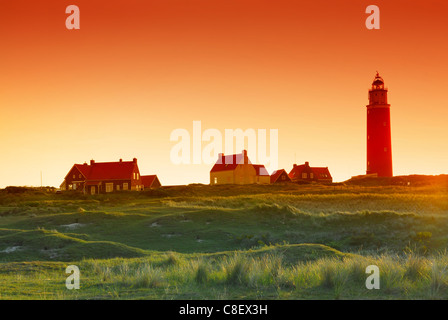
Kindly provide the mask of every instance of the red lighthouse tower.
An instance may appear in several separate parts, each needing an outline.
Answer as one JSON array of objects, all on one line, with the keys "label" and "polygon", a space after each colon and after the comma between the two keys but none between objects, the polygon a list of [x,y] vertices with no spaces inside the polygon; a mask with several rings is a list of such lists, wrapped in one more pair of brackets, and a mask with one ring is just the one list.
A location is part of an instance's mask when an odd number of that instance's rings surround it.
[{"label": "red lighthouse tower", "polygon": [[390,106],[387,102],[387,90],[384,85],[384,81],[377,72],[376,76],[369,91],[369,105],[367,105],[367,174],[376,174],[380,177],[393,177],[392,166],[391,137],[390,112]]}]

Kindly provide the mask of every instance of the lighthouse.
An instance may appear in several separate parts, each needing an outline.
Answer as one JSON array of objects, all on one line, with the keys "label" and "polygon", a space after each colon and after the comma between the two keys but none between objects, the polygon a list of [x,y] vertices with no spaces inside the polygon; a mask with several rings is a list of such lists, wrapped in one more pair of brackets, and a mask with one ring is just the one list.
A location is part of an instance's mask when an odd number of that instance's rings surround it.
[{"label": "lighthouse", "polygon": [[392,164],[391,135],[390,112],[390,106],[387,100],[387,95],[388,91],[385,87],[383,78],[377,72],[376,76],[369,91],[369,105],[367,105],[367,167],[366,174],[377,174],[378,177],[393,177]]}]

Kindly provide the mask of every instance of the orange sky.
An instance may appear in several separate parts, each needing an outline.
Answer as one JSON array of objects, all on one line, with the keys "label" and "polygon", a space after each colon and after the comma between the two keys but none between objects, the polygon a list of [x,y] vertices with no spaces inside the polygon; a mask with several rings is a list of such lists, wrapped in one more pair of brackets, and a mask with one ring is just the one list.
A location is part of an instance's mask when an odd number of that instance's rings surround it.
[{"label": "orange sky", "polygon": [[[93,159],[100,162],[138,157],[141,174],[158,174],[162,184],[208,183],[210,165],[175,165],[170,162],[170,150],[174,144],[168,139],[172,130],[182,128],[192,131],[192,120],[201,120],[203,129],[279,129],[279,167],[289,171],[294,163],[309,161],[311,166],[328,166],[336,182],[366,172],[366,116],[367,92],[377,69],[385,80],[391,105],[393,168],[395,175],[448,173],[447,125],[448,51],[448,2],[429,0],[412,4],[408,1],[317,0],[308,2],[297,0],[166,0],[88,1],[14,0],[0,4],[0,187],[11,185],[40,185],[40,170],[44,185],[59,185],[72,165]],[[381,30],[366,30],[364,9],[372,3],[381,8]],[[65,8],[73,3],[81,10],[81,30],[65,29]]]}]

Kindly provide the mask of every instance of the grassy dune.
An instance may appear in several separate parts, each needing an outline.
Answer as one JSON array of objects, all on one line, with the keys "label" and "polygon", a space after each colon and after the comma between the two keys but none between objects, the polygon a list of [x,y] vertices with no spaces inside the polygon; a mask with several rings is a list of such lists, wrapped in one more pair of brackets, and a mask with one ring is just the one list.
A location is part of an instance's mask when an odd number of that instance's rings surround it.
[{"label": "grassy dune", "polygon": [[[2,290],[2,299],[310,299],[448,299],[448,255],[442,254],[429,258],[410,254],[404,256],[392,255],[364,256],[353,254],[346,254],[323,245],[307,244],[298,245],[280,245],[245,251],[233,251],[208,254],[153,253],[141,258],[89,259],[79,261],[75,264],[81,269],[81,290],[66,290],[65,285],[65,262],[13,262],[0,265],[0,283]],[[366,276],[365,271],[366,265],[376,264],[381,270],[381,290],[366,290],[365,285]]]},{"label": "grassy dune", "polygon": [[[298,299],[314,298],[395,299],[409,298],[426,299],[446,299],[448,294],[448,253],[448,187],[443,184],[375,186],[350,185],[340,186],[304,185],[264,186],[203,186],[171,187],[140,193],[124,192],[105,195],[53,194],[34,192],[10,194],[0,190],[0,299],[138,299],[142,298],[163,299]],[[70,264],[78,265],[81,271],[81,290],[66,290],[65,285],[65,267]],[[381,272],[381,290],[365,289],[365,267],[371,264],[379,265]]]}]

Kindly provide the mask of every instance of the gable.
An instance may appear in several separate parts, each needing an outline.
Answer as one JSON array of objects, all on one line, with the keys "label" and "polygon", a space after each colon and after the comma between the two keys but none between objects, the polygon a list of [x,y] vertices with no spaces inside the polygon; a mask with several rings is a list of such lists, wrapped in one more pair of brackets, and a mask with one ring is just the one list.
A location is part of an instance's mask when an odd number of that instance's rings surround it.
[{"label": "gable", "polygon": [[145,176],[141,176],[141,181],[145,188],[158,187],[162,186],[161,185],[161,184],[157,176],[158,175],[149,175]]},{"label": "gable", "polygon": [[296,166],[290,171],[289,176],[292,179],[297,178],[295,177],[300,178],[303,171],[304,173],[305,171],[305,165],[298,165],[300,166]]},{"label": "gable", "polygon": [[84,181],[86,178],[82,171],[80,170],[79,169],[77,165],[75,164],[70,170],[67,175],[66,174],[65,180],[72,181]]},{"label": "gable", "polygon": [[287,173],[284,169],[282,169],[275,171],[271,176],[271,183],[280,182],[286,182],[291,181]]}]

